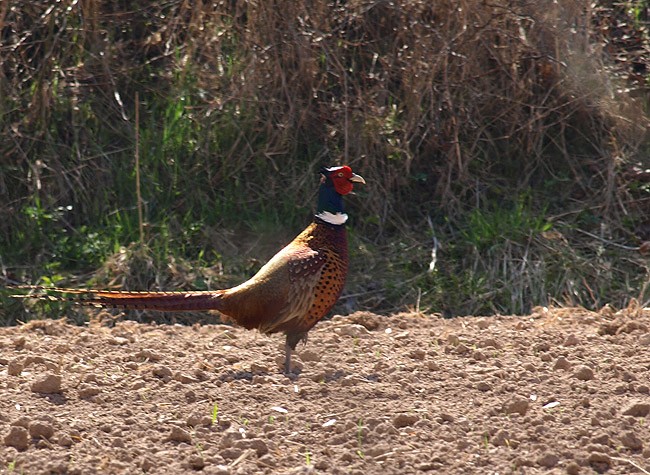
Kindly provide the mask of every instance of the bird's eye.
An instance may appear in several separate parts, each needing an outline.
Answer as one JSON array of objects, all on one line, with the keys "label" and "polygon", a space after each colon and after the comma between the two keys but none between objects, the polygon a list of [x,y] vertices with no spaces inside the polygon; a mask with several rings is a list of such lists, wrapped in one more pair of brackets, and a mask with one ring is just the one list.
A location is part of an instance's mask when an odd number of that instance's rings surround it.
[{"label": "bird's eye", "polygon": [[338,175],[338,177],[342,177],[345,175],[341,172],[339,172]]}]

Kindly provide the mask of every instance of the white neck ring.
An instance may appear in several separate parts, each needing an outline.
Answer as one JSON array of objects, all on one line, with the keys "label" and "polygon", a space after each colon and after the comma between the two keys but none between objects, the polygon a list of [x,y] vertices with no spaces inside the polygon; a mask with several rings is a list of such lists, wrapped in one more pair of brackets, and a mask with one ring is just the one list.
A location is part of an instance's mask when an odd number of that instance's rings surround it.
[{"label": "white neck ring", "polygon": [[326,211],[322,211],[315,216],[328,224],[337,225],[341,225],[345,224],[348,218],[348,215],[344,213],[336,213],[336,214]]}]

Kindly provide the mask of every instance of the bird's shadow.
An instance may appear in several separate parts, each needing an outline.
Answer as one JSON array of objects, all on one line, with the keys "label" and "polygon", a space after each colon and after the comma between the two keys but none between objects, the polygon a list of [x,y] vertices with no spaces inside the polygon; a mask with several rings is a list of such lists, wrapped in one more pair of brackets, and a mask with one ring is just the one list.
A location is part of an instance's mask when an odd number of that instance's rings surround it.
[{"label": "bird's shadow", "polygon": [[[254,376],[275,376],[282,375],[286,377],[291,381],[296,382],[302,374],[302,370],[295,370],[290,373],[276,372],[278,373],[266,372],[255,372],[239,370],[240,371],[229,370],[219,375],[219,380],[223,382],[239,381],[243,380],[251,382],[253,381]],[[342,370],[338,370],[332,373],[324,375],[322,382],[329,383],[336,382],[347,376],[353,374]],[[380,378],[377,374],[369,374],[367,375],[358,375],[362,378],[369,382],[378,382]]]},{"label": "bird's shadow", "polygon": [[219,376],[219,380],[223,382],[240,381],[242,380],[251,382],[255,376],[286,376],[289,380],[295,381],[299,377],[302,372],[300,371],[295,371],[290,373],[276,372],[278,373],[266,372],[261,372],[257,371],[255,372],[239,370],[239,371],[232,370],[228,370]]},{"label": "bird's shadow", "polygon": [[59,406],[64,405],[68,402],[68,398],[62,393],[44,393],[39,396],[46,400],[50,403]]}]

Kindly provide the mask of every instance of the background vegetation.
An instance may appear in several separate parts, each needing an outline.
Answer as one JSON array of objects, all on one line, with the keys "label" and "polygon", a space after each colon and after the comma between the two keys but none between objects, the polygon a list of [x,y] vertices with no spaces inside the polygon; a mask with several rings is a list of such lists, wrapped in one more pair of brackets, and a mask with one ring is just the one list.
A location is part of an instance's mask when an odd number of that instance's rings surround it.
[{"label": "background vegetation", "polygon": [[[47,1],[19,0],[0,5],[0,263],[4,281],[140,289],[218,288],[240,282],[306,225],[312,210],[320,165],[348,163],[369,182],[350,199],[352,274],[339,311],[367,308],[383,311],[411,308],[448,314],[523,313],[535,305],[554,303],[599,307],[607,303],[620,307],[633,298],[648,302],[648,259],[642,255],[650,236],[650,172],[646,171],[648,84],[648,1],[535,1],[423,0],[154,2],[78,0]],[[7,322],[28,318],[4,296],[0,318]],[[429,272],[433,243],[437,245],[435,270]],[[143,220],[138,215],[138,192],[143,203]]]}]

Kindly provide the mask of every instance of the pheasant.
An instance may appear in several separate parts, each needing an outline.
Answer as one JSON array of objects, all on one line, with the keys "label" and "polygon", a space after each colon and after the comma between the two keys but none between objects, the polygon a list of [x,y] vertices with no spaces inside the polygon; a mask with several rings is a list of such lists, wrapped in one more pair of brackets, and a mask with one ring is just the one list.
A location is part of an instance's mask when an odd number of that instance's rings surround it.
[{"label": "pheasant", "polygon": [[161,292],[108,291],[93,289],[77,289],[31,286],[21,286],[38,292],[13,296],[20,298],[36,298],[54,300],[67,300],[79,305],[131,309],[142,309],[172,312],[216,310],[223,315],[225,320],[248,329],[256,329],[265,334],[284,332],[286,336],[284,372],[289,375],[291,368],[291,355],[299,341],[306,341],[309,330],[329,312],[341,294],[348,271],[348,249],[345,225],[348,217],[344,212],[342,196],[349,194],[355,183],[365,184],[365,180],[353,172],[349,166],[321,168],[321,179],[318,196],[317,211],[311,223],[291,242],[268,261],[252,278],[233,288],[211,291]]}]

